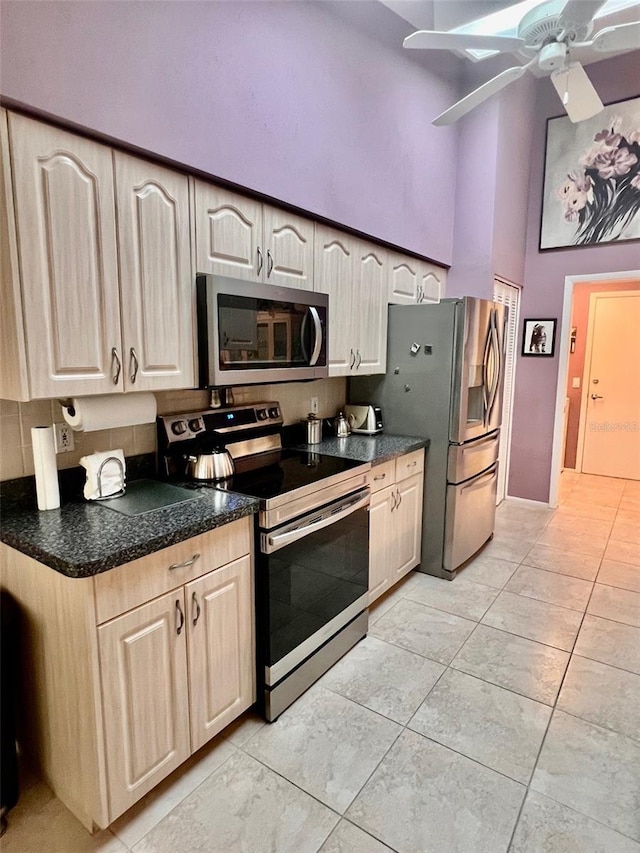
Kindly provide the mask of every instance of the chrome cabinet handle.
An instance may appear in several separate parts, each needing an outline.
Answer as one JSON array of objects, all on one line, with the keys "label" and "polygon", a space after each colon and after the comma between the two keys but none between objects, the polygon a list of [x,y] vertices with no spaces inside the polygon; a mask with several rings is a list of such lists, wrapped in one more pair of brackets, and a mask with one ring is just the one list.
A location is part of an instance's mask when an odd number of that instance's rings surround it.
[{"label": "chrome cabinet handle", "polygon": [[180,601],[176,600],[175,604],[176,608],[176,619],[177,623],[176,628],[177,635],[181,634],[184,624],[185,619],[182,610],[180,606]]},{"label": "chrome cabinet handle", "polygon": [[416,467],[417,463],[417,461],[416,460],[412,461],[414,462],[408,463],[406,467],[410,468],[411,467]]},{"label": "chrome cabinet handle", "polygon": [[116,385],[118,384],[122,366],[118,351],[116,347],[113,347],[111,352],[112,358],[112,372],[113,384]]},{"label": "chrome cabinet handle", "polygon": [[273,256],[270,250],[267,250],[267,278],[269,278],[273,270],[274,265],[274,261]]},{"label": "chrome cabinet handle", "polygon": [[257,273],[258,277],[261,274],[263,266],[263,257],[262,252],[259,246],[257,248]]},{"label": "chrome cabinet handle", "polygon": [[132,368],[130,375],[130,379],[132,384],[134,384],[136,380],[139,368],[139,363],[137,355],[134,348],[132,346],[130,349],[130,363]]},{"label": "chrome cabinet handle", "polygon": [[195,612],[195,614],[192,618],[192,623],[194,627],[197,623],[201,614],[201,609],[200,605],[197,600],[196,592],[193,590],[192,597],[192,608]]},{"label": "chrome cabinet handle", "polygon": [[356,371],[360,366],[362,361],[362,357],[358,349],[357,352],[357,363],[355,367]]},{"label": "chrome cabinet handle", "polygon": [[417,301],[419,305],[423,302],[424,298],[423,286],[419,283],[417,290]]},{"label": "chrome cabinet handle", "polygon": [[396,509],[397,505],[396,492],[392,492],[391,496],[392,500],[391,512],[392,512]]},{"label": "chrome cabinet handle", "polygon": [[182,568],[186,568],[194,565],[196,561],[200,558],[200,553],[195,553],[192,558],[180,563],[173,564],[169,566],[169,571],[174,570]]},{"label": "chrome cabinet handle", "polygon": [[402,497],[400,492],[398,491],[400,490],[396,490],[397,496],[397,507],[399,507],[401,505],[402,501]]},{"label": "chrome cabinet handle", "polygon": [[374,481],[378,481],[382,480],[386,478],[386,473],[382,473],[384,474],[374,476],[373,479]]},{"label": "chrome cabinet handle", "polygon": [[355,364],[356,357],[354,352],[353,349],[350,349],[351,360],[350,361],[349,369],[353,369],[354,364]]}]

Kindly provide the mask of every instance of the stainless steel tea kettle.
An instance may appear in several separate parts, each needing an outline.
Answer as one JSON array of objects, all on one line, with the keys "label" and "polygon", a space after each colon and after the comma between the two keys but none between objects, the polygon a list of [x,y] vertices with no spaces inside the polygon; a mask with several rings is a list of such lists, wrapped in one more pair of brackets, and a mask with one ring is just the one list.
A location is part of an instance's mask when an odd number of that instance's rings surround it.
[{"label": "stainless steel tea kettle", "polygon": [[335,435],[340,438],[346,437],[350,434],[351,430],[349,424],[342,411],[340,411],[334,420],[334,427]]},{"label": "stainless steel tea kettle", "polygon": [[207,480],[214,481],[227,479],[233,475],[234,471],[234,464],[233,459],[227,450],[222,448],[215,448],[209,452],[202,453],[195,455],[187,455],[184,457],[187,464],[187,475],[194,480]]}]

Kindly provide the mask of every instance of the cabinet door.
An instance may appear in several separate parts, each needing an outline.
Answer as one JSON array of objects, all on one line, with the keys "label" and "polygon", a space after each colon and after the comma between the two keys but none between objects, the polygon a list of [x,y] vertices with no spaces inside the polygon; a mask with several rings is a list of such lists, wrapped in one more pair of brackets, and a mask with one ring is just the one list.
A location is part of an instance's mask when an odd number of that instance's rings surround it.
[{"label": "cabinet door", "polygon": [[359,268],[357,295],[357,301],[354,307],[354,316],[359,322],[358,342],[356,352],[357,357],[354,367],[354,374],[383,374],[386,370],[387,324],[387,297],[388,275],[387,256],[385,250],[362,242],[359,246],[357,257]]},{"label": "cabinet door", "polygon": [[270,206],[263,205],[264,224],[265,272],[265,281],[282,286],[313,290],[314,231],[314,222]]},{"label": "cabinet door", "polygon": [[185,596],[188,610],[189,684],[191,715],[191,748],[196,751],[255,701],[255,649],[253,615],[254,609],[251,558],[245,556],[186,585]]},{"label": "cabinet door", "polygon": [[420,283],[418,298],[420,302],[430,302],[437,303],[444,297],[445,293],[447,271],[443,268],[425,262],[421,264],[419,273]]},{"label": "cabinet door", "polygon": [[30,393],[31,398],[47,398],[121,391],[123,387],[122,370],[115,384],[118,359],[122,360],[119,303],[112,156],[110,148],[19,115],[9,114],[11,152],[14,174],[14,192],[23,295],[23,306]]},{"label": "cabinet door", "polygon": [[384,489],[372,495],[370,506],[369,575],[369,604],[385,592],[396,579],[393,569],[395,557],[392,552],[393,528],[393,514],[392,509],[395,503],[394,486]]},{"label": "cabinet door", "polygon": [[125,390],[141,391],[191,387],[194,383],[194,288],[190,257],[189,190],[187,177],[149,162],[116,152],[115,163],[123,337],[123,348],[125,355]]},{"label": "cabinet door", "polygon": [[412,304],[418,302],[418,286],[420,282],[420,261],[395,253],[390,253],[390,279],[389,302],[393,304]]},{"label": "cabinet door", "polygon": [[422,473],[396,483],[394,488],[397,498],[397,506],[393,514],[393,533],[395,541],[393,551],[393,563],[395,567],[391,583],[394,583],[419,563],[421,555],[423,489],[423,478]]},{"label": "cabinet door", "polygon": [[197,273],[213,273],[253,281],[263,279],[266,258],[263,245],[263,225],[262,204],[254,200],[196,180],[196,249]]},{"label": "cabinet door", "polygon": [[329,376],[349,375],[356,360],[356,342],[357,328],[354,323],[354,293],[357,270],[355,258],[356,252],[354,239],[342,233],[320,225],[316,225],[315,240],[315,290],[329,294]]},{"label": "cabinet door", "polygon": [[183,589],[181,589],[150,602],[100,626],[98,630],[110,812],[111,822],[185,760],[190,755],[186,643],[186,630]]}]

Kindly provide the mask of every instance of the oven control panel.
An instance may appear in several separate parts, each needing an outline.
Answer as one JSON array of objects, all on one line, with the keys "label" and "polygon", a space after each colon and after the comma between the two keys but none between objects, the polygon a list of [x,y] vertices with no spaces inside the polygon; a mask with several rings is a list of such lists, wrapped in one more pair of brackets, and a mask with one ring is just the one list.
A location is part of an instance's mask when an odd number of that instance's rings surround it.
[{"label": "oven control panel", "polygon": [[279,427],[284,423],[279,403],[271,401],[249,405],[220,409],[209,409],[198,412],[188,412],[159,416],[158,421],[158,430],[164,433],[164,441],[167,445],[211,435],[223,436],[237,432],[266,427]]}]

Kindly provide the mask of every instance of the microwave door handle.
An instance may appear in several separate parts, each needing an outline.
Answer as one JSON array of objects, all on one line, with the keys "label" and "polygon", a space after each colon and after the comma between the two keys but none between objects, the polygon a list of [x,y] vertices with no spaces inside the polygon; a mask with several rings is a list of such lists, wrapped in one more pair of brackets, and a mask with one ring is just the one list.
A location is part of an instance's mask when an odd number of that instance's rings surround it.
[{"label": "microwave door handle", "polygon": [[316,520],[310,523],[297,526],[292,529],[280,534],[272,535],[267,534],[263,536],[263,543],[266,539],[266,549],[263,545],[263,551],[270,554],[283,547],[337,522],[347,517],[358,510],[369,505],[370,501],[370,494],[368,488],[364,494],[359,492],[355,499],[351,499],[338,507],[334,511],[326,513]]},{"label": "microwave door handle", "polygon": [[313,320],[315,333],[314,347],[309,362],[309,366],[315,366],[320,355],[323,341],[323,333],[322,326],[319,314],[316,308],[311,305],[308,310]]}]

